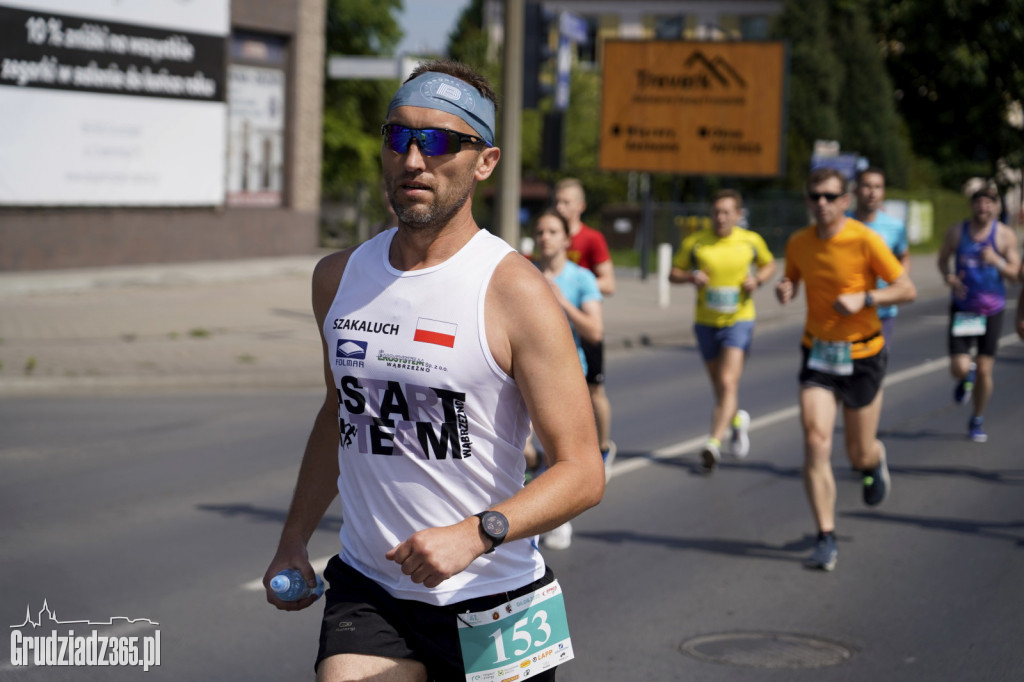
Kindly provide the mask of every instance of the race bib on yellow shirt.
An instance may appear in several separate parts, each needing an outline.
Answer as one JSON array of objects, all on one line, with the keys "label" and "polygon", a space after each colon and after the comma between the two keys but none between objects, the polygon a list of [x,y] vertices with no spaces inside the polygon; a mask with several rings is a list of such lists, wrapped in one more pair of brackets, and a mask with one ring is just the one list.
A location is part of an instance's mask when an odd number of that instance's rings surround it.
[{"label": "race bib on yellow shirt", "polygon": [[740,297],[740,287],[736,286],[727,287],[722,286],[718,287],[705,287],[705,304],[711,310],[721,313],[735,313],[738,309]]}]

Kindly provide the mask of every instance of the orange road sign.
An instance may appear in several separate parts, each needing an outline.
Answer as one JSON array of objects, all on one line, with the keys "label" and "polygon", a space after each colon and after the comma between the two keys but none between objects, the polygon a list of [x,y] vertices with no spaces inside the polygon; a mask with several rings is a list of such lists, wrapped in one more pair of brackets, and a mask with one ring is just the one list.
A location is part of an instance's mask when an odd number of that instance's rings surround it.
[{"label": "orange road sign", "polygon": [[604,43],[600,168],[612,170],[769,177],[780,175],[783,170],[784,110],[787,65],[786,46],[780,42],[722,42],[609,40]]}]

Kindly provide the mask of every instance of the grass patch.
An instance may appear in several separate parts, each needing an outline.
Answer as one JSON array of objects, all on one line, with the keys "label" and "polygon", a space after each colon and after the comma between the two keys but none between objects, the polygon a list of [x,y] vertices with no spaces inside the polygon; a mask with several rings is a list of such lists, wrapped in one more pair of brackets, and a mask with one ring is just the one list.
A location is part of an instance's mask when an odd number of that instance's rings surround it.
[{"label": "grass patch", "polygon": [[202,328],[194,328],[188,331],[188,335],[193,338],[207,338],[211,336],[212,332],[206,329]]},{"label": "grass patch", "polygon": [[615,249],[610,251],[614,267],[627,267],[636,268],[640,266],[641,258],[639,251],[632,249]]}]

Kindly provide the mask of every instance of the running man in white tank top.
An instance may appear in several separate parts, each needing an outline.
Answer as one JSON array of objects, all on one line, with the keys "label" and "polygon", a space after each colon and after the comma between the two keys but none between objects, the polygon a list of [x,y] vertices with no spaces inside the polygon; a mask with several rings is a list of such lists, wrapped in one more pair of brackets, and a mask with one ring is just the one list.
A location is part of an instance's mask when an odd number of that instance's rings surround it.
[{"label": "running man in white tank top", "polygon": [[[361,245],[324,257],[313,273],[313,306],[323,343],[326,394],[307,442],[290,510],[264,584],[282,569],[297,568],[314,583],[305,545],[339,491],[343,517],[340,552],[327,567],[328,590],[316,668],[318,680],[367,679],[388,673],[401,680],[464,679],[472,664],[461,655],[468,642],[463,614],[508,606],[521,596],[557,588],[534,539],[600,502],[605,479],[589,397],[567,321],[541,272],[501,240],[477,227],[471,211],[475,185],[493,174],[501,153],[494,145],[494,95],[485,79],[458,62],[444,60],[421,65],[393,97],[383,129],[382,162],[387,196],[398,217],[398,226]],[[523,448],[531,418],[551,466],[524,489]],[[268,601],[284,611],[307,608],[315,599],[281,602],[268,587]],[[535,679],[554,679],[553,669],[537,668]]]}]

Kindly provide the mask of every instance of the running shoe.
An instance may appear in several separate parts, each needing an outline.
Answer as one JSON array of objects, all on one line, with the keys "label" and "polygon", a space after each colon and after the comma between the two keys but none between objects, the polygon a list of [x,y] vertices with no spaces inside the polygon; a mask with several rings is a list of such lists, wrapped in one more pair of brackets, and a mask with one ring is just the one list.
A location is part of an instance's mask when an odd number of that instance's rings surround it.
[{"label": "running shoe", "polygon": [[709,473],[713,471],[717,466],[721,458],[720,449],[721,444],[719,440],[715,438],[709,438],[703,447],[700,454],[704,470]]},{"label": "running shoe", "polygon": [[541,545],[547,549],[556,550],[563,550],[569,548],[571,544],[572,532],[572,527],[570,521],[542,535],[541,540]]},{"label": "running shoe", "polygon": [[968,436],[973,442],[982,443],[987,442],[987,435],[984,430],[983,425],[983,417],[976,416],[969,419],[968,430]]},{"label": "running shoe", "polygon": [[617,454],[617,447],[614,441],[609,440],[608,447],[601,452],[604,463],[606,482],[611,478],[613,463]]},{"label": "running shoe", "polygon": [[731,439],[731,453],[736,457],[741,459],[746,457],[749,452],[750,445],[749,434],[750,416],[747,411],[741,409],[736,412],[731,424],[732,428]]},{"label": "running shoe", "polygon": [[807,568],[824,570],[825,571],[832,571],[837,563],[838,551],[837,545],[834,533],[820,534],[815,548],[811,555],[805,560],[804,564]]},{"label": "running shoe", "polygon": [[954,392],[954,399],[957,404],[964,404],[968,402],[972,396],[974,384],[976,379],[976,364],[972,361],[967,377],[960,381],[957,385]]},{"label": "running shoe", "polygon": [[863,501],[869,506],[876,506],[882,503],[888,495],[890,484],[890,477],[887,465],[885,445],[880,442],[881,450],[879,464],[872,470],[863,472]]}]

